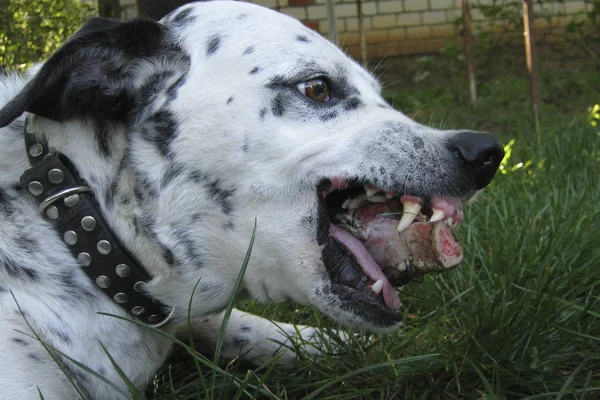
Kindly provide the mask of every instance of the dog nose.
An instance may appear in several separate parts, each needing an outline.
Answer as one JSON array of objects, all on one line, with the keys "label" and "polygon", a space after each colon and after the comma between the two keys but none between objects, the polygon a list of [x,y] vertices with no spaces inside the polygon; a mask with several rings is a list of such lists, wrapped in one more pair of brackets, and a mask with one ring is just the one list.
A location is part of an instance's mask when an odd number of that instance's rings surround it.
[{"label": "dog nose", "polygon": [[478,190],[488,185],[494,176],[504,156],[504,151],[503,147],[496,137],[490,134],[470,131],[464,131],[453,136],[448,145],[451,151],[456,152],[467,167],[473,178]]}]

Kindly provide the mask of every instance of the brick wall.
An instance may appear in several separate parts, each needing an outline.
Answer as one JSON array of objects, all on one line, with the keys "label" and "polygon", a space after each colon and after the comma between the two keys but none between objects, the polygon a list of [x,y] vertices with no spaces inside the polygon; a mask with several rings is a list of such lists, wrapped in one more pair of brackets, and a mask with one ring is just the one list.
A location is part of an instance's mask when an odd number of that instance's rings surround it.
[{"label": "brick wall", "polygon": [[[423,54],[435,52],[444,46],[444,42],[447,37],[456,35],[454,23],[460,15],[459,0],[362,0],[368,55],[376,58],[389,56]],[[329,30],[325,0],[250,0],[251,2],[272,8],[301,20],[308,26],[326,36]],[[336,42],[353,57],[358,58],[359,51],[358,21],[355,0],[334,0]],[[534,11],[539,15],[551,16],[550,20],[543,18],[536,19],[536,28],[546,30],[564,27],[579,11],[584,10],[586,6],[583,0],[564,0],[564,3],[554,2],[542,5],[536,3]],[[472,0],[472,18],[474,29],[499,29],[495,22],[484,18],[480,10],[473,6],[479,4],[487,5],[493,4],[493,0]],[[517,36],[523,34],[516,31]]]}]

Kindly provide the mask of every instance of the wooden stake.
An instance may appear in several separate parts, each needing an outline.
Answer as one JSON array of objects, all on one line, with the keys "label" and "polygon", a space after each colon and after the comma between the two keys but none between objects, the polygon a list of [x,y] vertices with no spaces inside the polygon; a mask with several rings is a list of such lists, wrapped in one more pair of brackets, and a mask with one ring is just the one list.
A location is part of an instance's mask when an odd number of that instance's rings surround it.
[{"label": "wooden stake", "polygon": [[358,30],[360,41],[360,57],[362,65],[365,67],[367,66],[367,52],[366,39],[364,27],[364,15],[362,11],[362,0],[356,0],[358,20]]},{"label": "wooden stake", "polygon": [[328,28],[329,39],[333,44],[339,45],[337,36],[335,32],[335,26],[336,22],[335,15],[333,0],[326,0],[326,6],[327,18],[329,27]]},{"label": "wooden stake", "polygon": [[539,90],[539,84],[537,58],[537,53],[535,45],[535,39],[533,29],[533,9],[532,0],[523,0],[523,9],[524,31],[527,67],[530,80],[530,99],[533,107],[535,120],[538,146],[539,149],[541,146],[541,136],[539,116],[540,95]]},{"label": "wooden stake", "polygon": [[475,64],[472,49],[472,44],[473,40],[472,35],[472,28],[470,14],[469,0],[461,0],[461,8],[463,19],[463,36],[465,53],[466,57],[470,99],[472,107],[475,108],[477,101],[477,86],[475,74]]}]

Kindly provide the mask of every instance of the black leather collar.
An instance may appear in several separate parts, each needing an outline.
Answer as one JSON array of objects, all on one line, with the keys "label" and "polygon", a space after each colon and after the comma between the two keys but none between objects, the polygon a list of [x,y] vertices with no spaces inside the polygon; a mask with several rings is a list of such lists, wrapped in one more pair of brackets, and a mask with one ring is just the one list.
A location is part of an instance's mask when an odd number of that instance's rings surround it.
[{"label": "black leather collar", "polygon": [[75,167],[65,155],[56,151],[50,151],[47,144],[28,131],[29,120],[25,125],[25,142],[27,154],[32,167],[26,170],[20,178],[21,184],[38,203],[40,211],[45,218],[52,221],[57,231],[67,245],[83,270],[94,283],[110,298],[127,312],[145,323],[155,327],[161,327],[168,323],[174,312],[174,308],[170,308],[145,294],[141,286],[152,278],[128,252],[121,244],[104,219],[100,212],[91,189],[79,176]]}]

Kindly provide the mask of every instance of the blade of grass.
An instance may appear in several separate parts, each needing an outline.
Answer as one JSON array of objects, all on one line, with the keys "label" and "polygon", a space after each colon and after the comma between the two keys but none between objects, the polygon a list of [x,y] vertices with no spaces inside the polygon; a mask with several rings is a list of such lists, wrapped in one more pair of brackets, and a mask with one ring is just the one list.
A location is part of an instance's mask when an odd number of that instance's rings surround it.
[{"label": "blade of grass", "polygon": [[400,365],[414,362],[422,360],[429,359],[440,356],[440,354],[428,354],[430,355],[415,356],[397,360],[383,362],[374,364],[352,371],[330,381],[323,386],[316,390],[303,397],[302,400],[309,400],[313,399],[328,388],[332,386],[337,383],[359,374],[372,371],[381,368],[388,366]]},{"label": "blade of grass", "polygon": [[[254,225],[249,245],[242,265],[227,305],[223,318],[214,354],[213,362],[216,366],[220,358],[221,350],[225,333],[231,314],[238,291],[241,286],[242,281],[251,256],[252,251],[256,235],[257,225],[257,220],[255,217]],[[212,386],[214,388],[216,376],[215,372],[213,369]]]},{"label": "blade of grass", "polygon": [[98,341],[98,342],[109,359],[113,367],[126,385],[129,391],[135,398],[144,400],[145,398],[144,394],[140,392],[138,388],[133,384],[129,378],[115,360],[102,343],[102,342]]},{"label": "blade of grass", "polygon": [[77,392],[81,399],[85,399],[85,397],[74,381],[72,379],[71,375],[66,371],[65,367],[51,350],[50,348],[51,346],[45,343],[33,328],[26,317],[12,290],[10,292],[13,299],[23,319],[33,334],[35,339],[42,345],[53,361],[60,369],[63,373],[67,379]]}]

